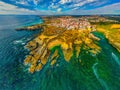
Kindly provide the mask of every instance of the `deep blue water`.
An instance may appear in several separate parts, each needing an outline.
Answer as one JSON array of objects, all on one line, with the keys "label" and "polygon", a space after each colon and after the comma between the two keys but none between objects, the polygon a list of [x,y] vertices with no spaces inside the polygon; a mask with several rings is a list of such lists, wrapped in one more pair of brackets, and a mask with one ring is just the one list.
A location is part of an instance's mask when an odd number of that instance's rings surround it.
[{"label": "deep blue water", "polygon": [[[90,54],[83,50],[81,53],[79,58],[74,58],[68,63],[65,62],[61,54],[59,58],[58,59],[59,67],[54,67],[50,68],[48,64],[45,66],[42,71],[31,74],[27,71],[27,67],[23,66],[23,61],[28,52],[24,47],[28,41],[35,37],[35,35],[40,31],[16,31],[15,28],[24,26],[28,25],[32,25],[37,23],[41,23],[43,21],[37,16],[0,16],[0,90],[119,90],[120,88],[120,54],[116,49],[111,46],[102,34],[95,32],[94,34],[100,38],[102,39],[98,43],[101,48],[101,53],[95,56],[90,55]],[[84,65],[81,65],[80,62],[77,62],[78,59],[81,59]],[[61,51],[60,48],[59,51]]]},{"label": "deep blue water", "polygon": [[35,16],[9,16],[5,15],[7,16],[0,16],[0,65],[4,65],[2,64],[7,63],[7,60],[10,61],[12,60],[5,59],[9,57],[5,55],[9,55],[11,56],[18,52],[19,51],[17,47],[18,46],[24,46],[28,40],[29,41],[32,37],[33,39],[33,34],[37,33],[35,32],[31,32],[33,31],[29,32],[25,31],[19,32],[15,30],[16,28],[21,27],[27,25],[32,25],[36,23],[41,23],[42,21],[39,17]]},{"label": "deep blue water", "polygon": [[[21,68],[25,67],[22,65],[25,56],[28,52],[24,47],[27,42],[33,38],[34,38],[35,34],[39,33],[37,32],[39,31],[29,31],[31,32],[25,31],[17,31],[15,30],[16,28],[28,25],[32,25],[37,23],[41,23],[43,21],[37,16],[11,16],[7,15],[5,16],[0,16],[0,90],[16,90],[17,86],[16,88],[15,86],[14,88],[14,84],[18,85],[16,84],[21,82],[24,83],[18,78],[23,79],[25,79],[21,76],[21,77],[19,76],[25,74],[24,73],[24,69],[21,69]],[[17,71],[18,67],[19,69],[23,70],[21,75],[19,70]],[[23,90],[22,88],[21,90]],[[17,81],[18,80],[20,81]]]}]

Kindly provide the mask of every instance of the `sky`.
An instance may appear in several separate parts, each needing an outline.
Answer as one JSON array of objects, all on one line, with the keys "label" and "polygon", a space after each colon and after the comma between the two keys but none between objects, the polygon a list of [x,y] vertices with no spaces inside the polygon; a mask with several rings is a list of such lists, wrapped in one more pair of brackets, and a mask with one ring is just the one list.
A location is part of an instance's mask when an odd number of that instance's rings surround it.
[{"label": "sky", "polygon": [[88,15],[105,14],[120,14],[120,0],[0,0],[0,14],[18,14],[23,15],[27,14],[36,15]]}]

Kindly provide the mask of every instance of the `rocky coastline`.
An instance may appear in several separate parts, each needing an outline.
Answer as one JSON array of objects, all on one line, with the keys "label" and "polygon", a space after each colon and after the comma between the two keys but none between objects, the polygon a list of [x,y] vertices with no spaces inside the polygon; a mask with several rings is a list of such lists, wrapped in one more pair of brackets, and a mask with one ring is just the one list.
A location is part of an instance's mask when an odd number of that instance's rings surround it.
[{"label": "rocky coastline", "polygon": [[109,43],[120,52],[120,24],[112,24],[110,25],[106,26],[108,25],[102,26],[98,26],[97,31],[102,32],[105,36]]},{"label": "rocky coastline", "polygon": [[42,29],[42,25],[41,24],[37,24],[37,25],[28,26],[15,29],[18,31],[27,30],[28,30],[32,31]]},{"label": "rocky coastline", "polygon": [[[81,28],[80,30],[76,29],[72,30],[74,29],[68,30],[67,28],[54,26],[53,24],[59,23],[58,24],[61,22],[58,23],[59,18],[54,18],[50,19],[46,18],[44,19],[48,21],[46,21],[42,24],[38,25],[30,26],[24,28],[16,29],[19,30],[38,30],[42,28],[43,30],[36,38],[29,42],[28,42],[26,46],[30,51],[29,55],[27,55],[24,61],[25,66],[26,65],[30,65],[29,72],[34,73],[35,71],[39,71],[45,66],[48,61],[48,59],[51,53],[51,50],[55,47],[59,45],[62,50],[64,57],[65,61],[68,63],[73,55],[74,49],[76,52],[76,56],[74,57],[78,57],[81,51],[80,50],[82,45],[84,45],[84,49],[85,49],[89,50],[87,51],[95,55],[100,52],[100,48],[95,42],[95,41],[99,41],[99,38],[95,37],[91,32],[93,31],[89,28],[87,28],[83,30]],[[52,56],[51,60],[50,61],[51,64],[49,65],[53,65],[55,64],[57,59],[59,56],[59,51],[56,49]],[[73,17],[70,17],[70,19],[75,20],[77,20]],[[66,18],[64,17],[60,17],[60,19]],[[55,20],[54,22],[52,21]]]}]

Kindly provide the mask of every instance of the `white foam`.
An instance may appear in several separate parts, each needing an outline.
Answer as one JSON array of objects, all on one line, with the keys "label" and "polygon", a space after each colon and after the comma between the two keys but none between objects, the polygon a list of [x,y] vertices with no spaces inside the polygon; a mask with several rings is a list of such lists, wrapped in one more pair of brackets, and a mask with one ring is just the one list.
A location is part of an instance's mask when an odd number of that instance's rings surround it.
[{"label": "white foam", "polygon": [[24,42],[21,40],[16,40],[12,43],[17,44]]},{"label": "white foam", "polygon": [[22,43],[22,45],[25,45],[25,43]]},{"label": "white foam", "polygon": [[96,65],[97,67],[98,63],[95,63],[92,68],[93,70],[93,72],[97,79],[100,83],[105,89],[105,90],[109,90],[107,85],[105,81],[99,77],[98,73],[97,75],[97,70]]},{"label": "white foam", "polygon": [[116,63],[120,66],[120,61],[118,57],[112,52],[112,56]]},{"label": "white foam", "polygon": [[29,38],[24,38],[26,37],[22,38],[23,39],[13,41],[14,44],[20,44],[25,45],[27,43],[25,42],[31,39]]}]

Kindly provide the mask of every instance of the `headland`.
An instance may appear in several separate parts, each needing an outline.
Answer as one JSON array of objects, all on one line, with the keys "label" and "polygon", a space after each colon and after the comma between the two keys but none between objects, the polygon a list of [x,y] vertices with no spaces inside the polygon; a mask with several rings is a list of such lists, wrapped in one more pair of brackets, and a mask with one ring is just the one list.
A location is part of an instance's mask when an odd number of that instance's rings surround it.
[{"label": "headland", "polygon": [[[74,51],[76,52],[76,56],[74,57],[78,57],[79,56],[81,51],[81,48],[84,44],[84,48],[86,48],[91,54],[95,55],[100,52],[101,49],[100,48],[97,43],[100,39],[93,34],[92,32],[97,31],[99,31],[104,30],[102,31],[111,44],[117,48],[119,52],[120,47],[120,43],[116,43],[118,42],[114,39],[114,35],[111,34],[107,31],[100,28],[99,29],[99,25],[101,27],[98,23],[103,22],[118,22],[114,20],[110,20],[102,17],[92,16],[78,17],[66,16],[62,16],[60,17],[42,17],[42,18],[44,22],[41,24],[25,27],[17,29],[15,30],[37,30],[42,29],[38,36],[29,42],[28,42],[26,46],[30,51],[29,55],[27,55],[24,61],[25,66],[26,65],[30,65],[29,72],[34,73],[32,72],[39,71],[46,65],[53,49],[57,46],[59,46],[61,49],[63,53],[65,61],[68,62],[70,61]],[[49,61],[51,66],[55,64],[57,59],[59,56],[59,50],[57,49],[55,49]],[[115,26],[113,25],[109,28],[113,29]],[[117,25],[117,30],[119,27],[119,25]],[[116,34],[118,37],[119,39],[119,36],[120,35]]]}]

